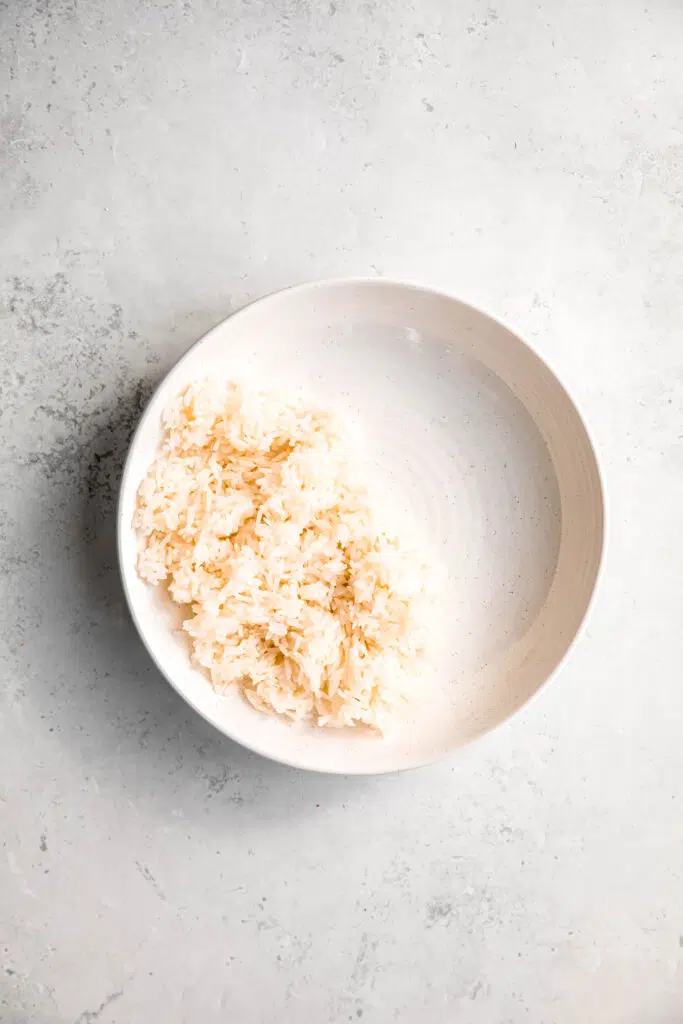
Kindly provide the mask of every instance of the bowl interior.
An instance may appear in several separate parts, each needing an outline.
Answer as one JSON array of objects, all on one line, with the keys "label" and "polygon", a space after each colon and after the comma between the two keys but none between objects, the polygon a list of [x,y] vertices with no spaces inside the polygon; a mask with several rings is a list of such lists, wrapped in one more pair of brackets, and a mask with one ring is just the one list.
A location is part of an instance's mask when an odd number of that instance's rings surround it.
[{"label": "bowl interior", "polygon": [[[596,581],[603,544],[602,490],[593,450],[576,409],[550,370],[524,343],[502,325],[454,299],[412,287],[377,281],[339,281],[294,288],[256,303],[218,326],[188,352],[164,381],[145,413],[132,444],[123,480],[119,513],[119,548],[124,585],[136,625],[160,669],[188,702],[225,734],[270,757],[306,768],[350,773],[390,771],[434,760],[501,722],[535,693],[564,656],[585,615]],[[438,625],[443,641],[440,658],[407,720],[383,739],[355,730],[336,731],[296,725],[258,714],[236,694],[216,697],[203,673],[191,664],[186,637],[177,631],[182,618],[163,590],[143,585],[134,571],[138,543],[131,526],[137,486],[157,451],[162,410],[191,379],[213,375],[248,377],[274,391],[303,386],[313,399],[346,411],[361,428],[374,473],[392,502],[411,510],[447,573]]]}]

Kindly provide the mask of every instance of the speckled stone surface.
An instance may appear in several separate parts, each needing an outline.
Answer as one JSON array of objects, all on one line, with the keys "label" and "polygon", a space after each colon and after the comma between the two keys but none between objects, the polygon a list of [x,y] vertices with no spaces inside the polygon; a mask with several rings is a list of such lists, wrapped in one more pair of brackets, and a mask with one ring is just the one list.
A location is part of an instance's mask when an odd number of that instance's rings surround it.
[{"label": "speckled stone surface", "polygon": [[[0,1019],[8,1024],[268,1024],[468,1021],[472,1024],[677,1024],[683,1017],[683,341],[683,107],[680,60],[683,10],[674,0],[516,3],[376,0],[136,3],[131,0],[5,0],[0,4],[1,146],[0,310],[2,358],[0,541],[2,680],[0,702]],[[118,585],[112,536],[114,496],[127,441],[150,388],[195,337],[249,299],[294,281],[346,273],[391,276],[446,288],[506,319],[532,340],[566,380],[590,420],[605,465],[612,531],[603,585],[586,636],[556,680],[527,711],[449,764],[371,781],[308,776],[263,762],[220,738],[194,716],[153,669],[130,625]]]}]

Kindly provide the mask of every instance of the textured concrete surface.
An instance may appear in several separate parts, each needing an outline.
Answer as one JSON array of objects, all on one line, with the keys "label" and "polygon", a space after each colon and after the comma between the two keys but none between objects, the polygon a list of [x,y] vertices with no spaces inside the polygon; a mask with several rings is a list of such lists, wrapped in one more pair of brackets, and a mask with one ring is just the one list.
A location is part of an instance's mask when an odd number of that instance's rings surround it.
[{"label": "textured concrete surface", "polygon": [[[598,0],[594,3],[415,0],[176,0],[4,0],[0,5],[2,460],[0,538],[2,679],[0,726],[0,1019],[11,1024],[388,1022],[674,1024],[683,1018],[683,539],[683,342],[683,100],[680,65],[683,10],[675,0]],[[611,504],[611,540],[603,587],[586,637],[554,684],[521,716],[449,765],[376,781],[316,778],[274,767],[229,744],[196,719],[152,669],[127,619],[114,566],[111,511],[125,445],[149,389],[194,338],[247,299],[294,281],[345,273],[390,275],[445,287],[511,321],[557,366],[588,415],[603,457]]]}]

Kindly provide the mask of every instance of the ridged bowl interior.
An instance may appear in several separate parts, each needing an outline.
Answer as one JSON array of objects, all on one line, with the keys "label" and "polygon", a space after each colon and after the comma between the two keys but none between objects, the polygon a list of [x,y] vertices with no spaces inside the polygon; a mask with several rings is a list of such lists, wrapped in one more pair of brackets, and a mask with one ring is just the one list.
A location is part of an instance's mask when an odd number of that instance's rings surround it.
[{"label": "ridged bowl interior", "polygon": [[[441,758],[506,719],[539,689],[564,657],[586,614],[598,575],[603,545],[603,497],[598,467],[586,429],[571,399],[544,362],[508,328],[454,298],[409,286],[380,281],[330,281],[290,289],[253,304],[217,326],[185,355],[164,381],[147,408],[131,446],[121,489],[118,528],[122,578],[134,621],[154,660],[172,685],[201,714],[229,737],[271,758],[308,769],[348,773],[376,773],[416,766]],[[158,448],[162,410],[191,379],[211,375],[248,377],[273,391],[303,387],[312,398],[347,412],[361,430],[375,477],[391,502],[408,509],[423,527],[430,546],[446,572],[438,621],[442,651],[407,719],[387,738],[352,730],[333,731],[288,723],[258,714],[237,695],[216,697],[203,673],[191,664],[185,636],[178,634],[179,614],[162,592],[143,585],[134,571],[138,542],[131,527],[137,487]]]}]

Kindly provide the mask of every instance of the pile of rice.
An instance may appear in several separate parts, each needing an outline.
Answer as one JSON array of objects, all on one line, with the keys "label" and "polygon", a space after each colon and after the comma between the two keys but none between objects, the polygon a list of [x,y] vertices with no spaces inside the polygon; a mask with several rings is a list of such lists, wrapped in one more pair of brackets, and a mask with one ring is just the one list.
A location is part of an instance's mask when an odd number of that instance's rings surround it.
[{"label": "pile of rice", "polygon": [[341,425],[329,412],[228,383],[202,382],[189,386],[164,416],[165,437],[159,454],[139,488],[135,524],[143,539],[137,571],[149,584],[166,584],[175,603],[192,606],[183,627],[191,637],[194,659],[207,670],[216,692],[236,685],[256,709],[329,726],[368,725],[382,730],[391,721],[422,668],[430,609],[426,586],[430,571],[422,559],[381,526],[378,509],[372,507]]}]

